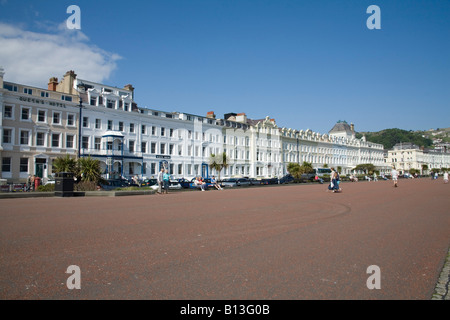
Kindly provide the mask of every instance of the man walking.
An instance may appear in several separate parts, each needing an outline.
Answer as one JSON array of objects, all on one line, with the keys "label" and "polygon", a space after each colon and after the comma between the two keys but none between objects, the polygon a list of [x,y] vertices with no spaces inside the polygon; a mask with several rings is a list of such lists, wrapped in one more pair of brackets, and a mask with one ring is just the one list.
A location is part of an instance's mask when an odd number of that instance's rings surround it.
[{"label": "man walking", "polygon": [[398,187],[398,173],[396,169],[394,168],[396,167],[392,167],[391,176],[392,174],[392,179],[394,182],[394,187]]},{"label": "man walking", "polygon": [[158,174],[157,179],[158,187],[158,191],[156,191],[160,194],[162,194],[163,180],[164,168],[161,168],[160,172]]}]

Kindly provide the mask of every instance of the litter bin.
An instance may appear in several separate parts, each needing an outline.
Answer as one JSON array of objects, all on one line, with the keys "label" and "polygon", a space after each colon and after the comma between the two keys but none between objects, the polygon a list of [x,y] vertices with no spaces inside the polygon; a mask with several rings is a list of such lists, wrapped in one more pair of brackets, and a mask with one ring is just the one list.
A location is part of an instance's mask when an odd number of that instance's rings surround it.
[{"label": "litter bin", "polygon": [[74,184],[73,173],[65,172],[55,173],[55,196],[64,197],[72,197],[74,192]]}]

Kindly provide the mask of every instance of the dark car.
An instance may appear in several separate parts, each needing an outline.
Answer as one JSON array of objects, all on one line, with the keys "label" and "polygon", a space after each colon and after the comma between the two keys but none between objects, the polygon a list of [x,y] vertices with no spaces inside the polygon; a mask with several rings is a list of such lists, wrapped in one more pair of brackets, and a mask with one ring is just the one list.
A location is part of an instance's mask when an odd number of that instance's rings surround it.
[{"label": "dark car", "polygon": [[[214,186],[211,182],[211,179],[209,178],[203,178],[205,179],[201,179],[206,183],[206,188],[214,188]],[[199,189],[202,187],[199,185],[197,185],[193,182],[197,179],[195,178],[193,178],[190,183],[189,188]]]},{"label": "dark car", "polygon": [[254,178],[250,178],[249,181],[250,181],[250,185],[260,185],[261,183],[261,181]]},{"label": "dark car", "polygon": [[261,179],[261,184],[267,185],[272,184],[278,184],[278,178],[264,178],[266,179]]},{"label": "dark car", "polygon": [[240,186],[249,186],[251,185],[251,181],[247,178],[238,178],[237,181],[237,185]]},{"label": "dark car", "polygon": [[190,188],[190,185],[192,181],[184,178],[180,178],[179,180],[178,178],[178,181],[182,188]]},{"label": "dark car", "polygon": [[142,181],[141,184],[142,187],[149,187],[155,185],[157,185],[157,179],[146,179]]},{"label": "dark car", "polygon": [[288,174],[288,175],[285,176],[279,179],[279,183],[282,184],[286,184],[294,182],[294,178],[293,176]]},{"label": "dark car", "polygon": [[105,180],[104,182],[100,183],[100,187],[104,190],[113,190],[119,188],[124,188],[129,186],[129,183],[125,180],[113,179],[109,179],[111,180]]}]

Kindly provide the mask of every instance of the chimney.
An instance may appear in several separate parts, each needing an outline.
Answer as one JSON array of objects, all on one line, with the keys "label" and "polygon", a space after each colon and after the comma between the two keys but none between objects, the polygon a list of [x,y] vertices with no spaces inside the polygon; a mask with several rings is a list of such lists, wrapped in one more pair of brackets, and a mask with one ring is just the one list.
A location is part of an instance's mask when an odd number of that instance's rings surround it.
[{"label": "chimney", "polygon": [[355,133],[354,126],[353,122],[352,124],[351,122],[351,129],[352,133]]},{"label": "chimney", "polygon": [[239,113],[238,115],[237,113],[236,120],[236,121],[242,123],[246,123],[247,121],[247,117],[245,113]]},{"label": "chimney", "polygon": [[215,113],[213,112],[215,111],[210,111],[209,113],[208,111],[206,117],[210,119],[215,119],[216,117]]},{"label": "chimney", "polygon": [[48,88],[49,91],[56,91],[58,83],[58,78],[54,77],[53,77],[49,79]]},{"label": "chimney", "polygon": [[124,86],[124,90],[125,89],[129,91],[131,91],[132,95],[132,100],[134,100],[134,92],[135,88],[130,84],[128,84]]}]

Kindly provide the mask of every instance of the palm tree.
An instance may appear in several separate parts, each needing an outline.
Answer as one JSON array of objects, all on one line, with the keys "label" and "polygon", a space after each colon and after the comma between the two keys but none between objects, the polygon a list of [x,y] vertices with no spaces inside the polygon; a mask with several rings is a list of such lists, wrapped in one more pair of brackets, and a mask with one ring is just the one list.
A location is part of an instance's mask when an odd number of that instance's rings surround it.
[{"label": "palm tree", "polygon": [[220,172],[221,172],[223,168],[227,168],[229,166],[228,161],[229,163],[229,159],[225,151],[222,154],[218,155],[212,154],[210,155],[209,164],[210,169],[215,169],[218,173],[218,180],[220,180]]},{"label": "palm tree", "polygon": [[90,157],[85,157],[79,158],[78,163],[79,161],[79,166],[82,178],[82,181],[86,181],[93,182],[97,183],[100,179],[101,175],[101,171],[100,164],[99,160],[95,159],[94,159],[89,156]]},{"label": "palm tree", "polygon": [[76,173],[77,169],[77,159],[70,157],[67,153],[65,157],[59,157],[53,160],[52,165],[52,169],[54,173],[67,172]]}]

